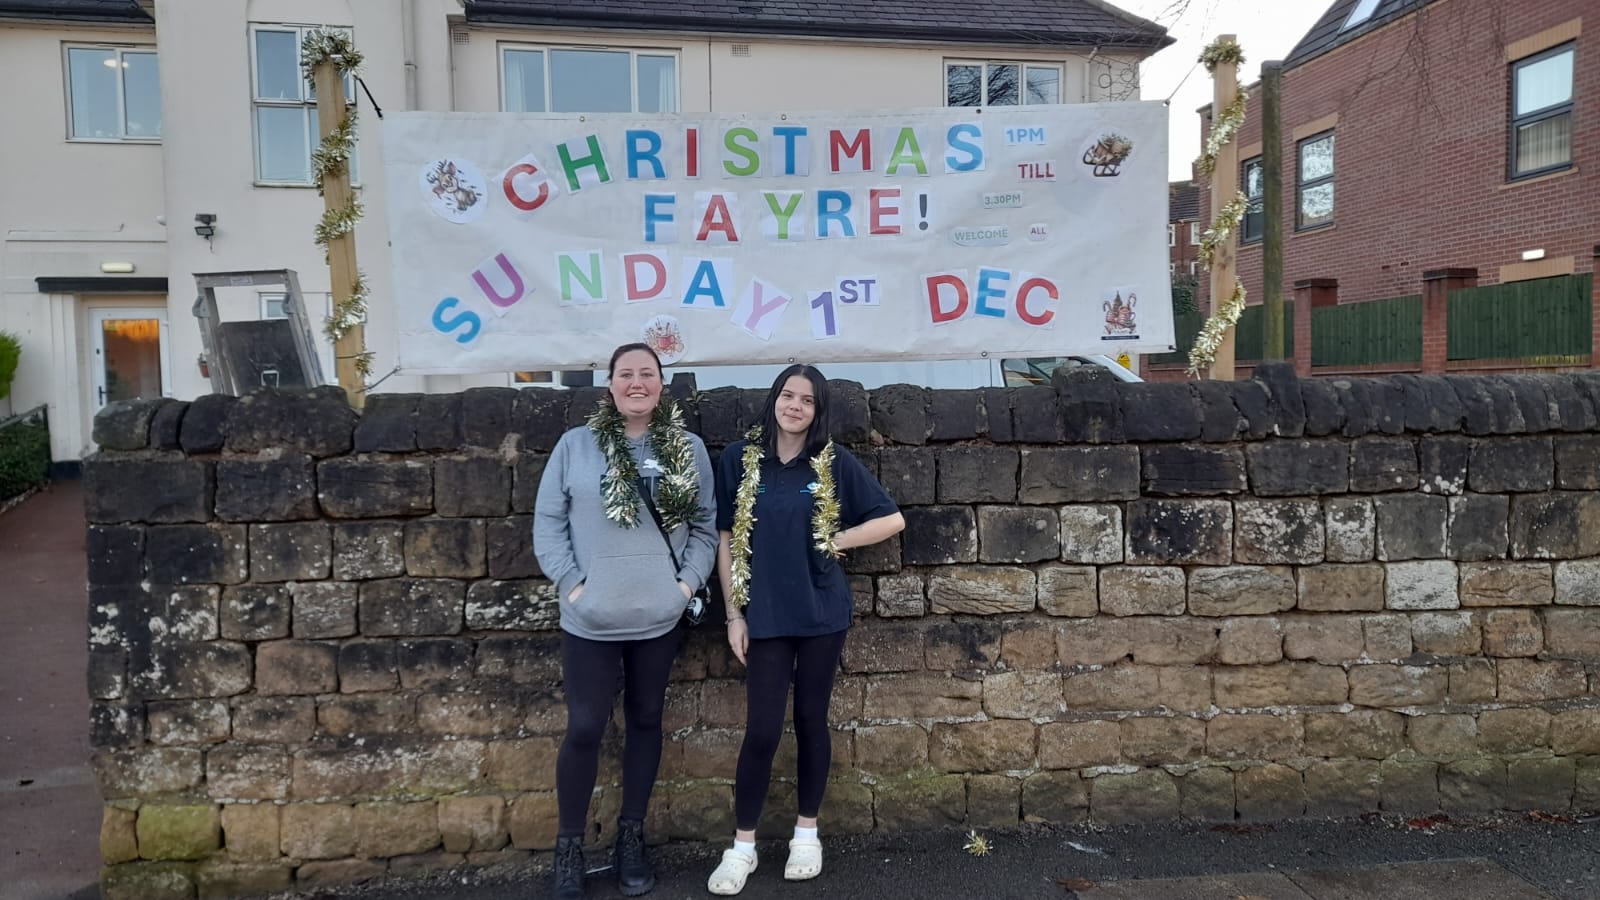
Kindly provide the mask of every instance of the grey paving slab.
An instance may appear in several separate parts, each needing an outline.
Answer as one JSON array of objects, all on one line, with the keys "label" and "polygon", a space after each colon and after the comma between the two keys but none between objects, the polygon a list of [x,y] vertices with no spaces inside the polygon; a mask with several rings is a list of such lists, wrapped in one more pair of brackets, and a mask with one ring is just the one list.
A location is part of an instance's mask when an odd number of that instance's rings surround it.
[{"label": "grey paving slab", "polygon": [[1551,900],[1552,896],[1495,863],[1480,859],[1453,859],[1324,871],[1286,873],[1290,879],[1317,900],[1436,900],[1443,897],[1452,900]]},{"label": "grey paving slab", "polygon": [[1304,891],[1282,873],[1244,873],[1183,878],[1142,879],[1100,883],[1093,888],[1075,892],[1081,900],[1241,900],[1321,900]]}]

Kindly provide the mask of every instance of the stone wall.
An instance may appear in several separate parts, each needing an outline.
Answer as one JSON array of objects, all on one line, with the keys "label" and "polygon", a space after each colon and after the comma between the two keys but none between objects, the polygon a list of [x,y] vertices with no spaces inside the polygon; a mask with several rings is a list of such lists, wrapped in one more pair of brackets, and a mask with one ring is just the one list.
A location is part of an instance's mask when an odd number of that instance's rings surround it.
[{"label": "stone wall", "polygon": [[[905,508],[905,534],[851,559],[858,611],[832,708],[836,764],[823,815],[830,833],[1044,822],[1273,819],[1368,812],[1600,809],[1600,375],[1299,380],[1279,363],[1246,382],[1126,385],[1087,379],[1037,387],[943,392],[837,384],[837,429]],[[555,598],[530,552],[530,512],[545,456],[564,427],[580,422],[599,391],[477,389],[456,396],[375,395],[360,416],[326,390],[114,406],[95,425],[102,452],[86,461],[94,766],[107,804],[102,835],[106,897],[235,893],[509,859],[551,846],[555,830],[554,757],[563,727]],[[666,754],[647,832],[654,839],[725,838],[731,830],[731,781],[743,723],[743,682],[716,626],[688,638],[669,691]],[[688,418],[714,449],[739,436],[763,393],[727,389],[693,396]],[[607,839],[617,807],[617,735],[608,738],[590,836]],[[775,835],[793,813],[792,737],[781,751],[766,826]]]}]

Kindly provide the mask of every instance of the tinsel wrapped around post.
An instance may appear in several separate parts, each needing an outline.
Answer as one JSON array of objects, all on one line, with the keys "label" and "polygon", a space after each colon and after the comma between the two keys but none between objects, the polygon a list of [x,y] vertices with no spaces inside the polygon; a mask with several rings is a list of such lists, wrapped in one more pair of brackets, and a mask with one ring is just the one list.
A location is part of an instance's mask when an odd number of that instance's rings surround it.
[{"label": "tinsel wrapped around post", "polygon": [[[1213,297],[1213,311],[1201,328],[1190,351],[1187,374],[1196,377],[1213,363],[1228,331],[1236,324],[1244,309],[1246,293],[1241,280],[1235,276],[1232,292],[1226,300],[1219,302]],[[1235,138],[1245,121],[1248,93],[1241,87],[1236,90],[1232,102],[1216,116],[1196,168],[1203,177],[1210,177],[1215,171],[1220,149]],[[1229,240],[1246,213],[1249,200],[1238,192],[1229,202],[1218,208],[1202,240],[1198,255],[1200,264],[1208,271],[1213,270],[1217,251]],[[1210,73],[1223,64],[1242,64],[1245,58],[1241,47],[1233,39],[1219,39],[1204,49],[1199,59]]]}]

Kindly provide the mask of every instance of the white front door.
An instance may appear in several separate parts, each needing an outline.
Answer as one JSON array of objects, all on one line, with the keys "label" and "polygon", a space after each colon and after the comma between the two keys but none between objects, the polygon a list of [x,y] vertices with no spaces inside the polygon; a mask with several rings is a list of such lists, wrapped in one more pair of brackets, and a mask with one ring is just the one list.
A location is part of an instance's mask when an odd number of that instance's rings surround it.
[{"label": "white front door", "polygon": [[139,398],[152,399],[170,395],[170,380],[166,310],[159,308],[117,308],[90,308],[90,323],[93,336],[92,387],[92,407],[96,412],[110,402]]}]

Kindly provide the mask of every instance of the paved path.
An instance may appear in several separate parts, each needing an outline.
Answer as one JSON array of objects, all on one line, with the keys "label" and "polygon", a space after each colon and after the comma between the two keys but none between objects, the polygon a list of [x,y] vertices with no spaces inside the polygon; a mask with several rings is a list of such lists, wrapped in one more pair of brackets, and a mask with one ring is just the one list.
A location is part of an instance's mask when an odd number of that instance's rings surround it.
[{"label": "paved path", "polygon": [[66,482],[53,485],[0,516],[0,900],[35,900],[98,896],[100,801],[89,767],[84,522],[80,483]]}]

